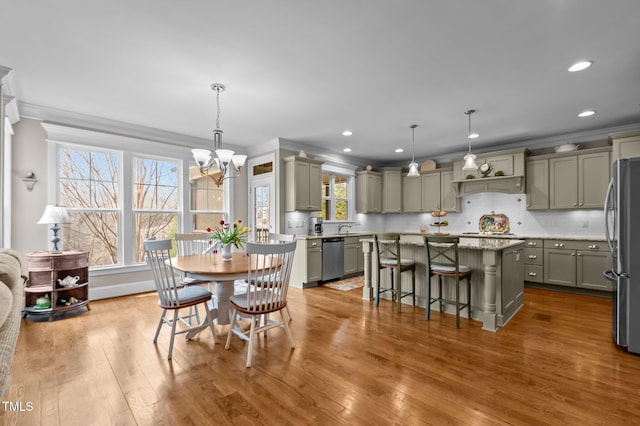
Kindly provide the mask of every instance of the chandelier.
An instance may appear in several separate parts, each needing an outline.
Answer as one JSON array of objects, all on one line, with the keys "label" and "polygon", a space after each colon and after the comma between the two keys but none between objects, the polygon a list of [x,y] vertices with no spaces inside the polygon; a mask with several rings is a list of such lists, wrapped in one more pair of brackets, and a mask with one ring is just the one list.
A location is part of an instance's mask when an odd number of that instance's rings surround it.
[{"label": "chandelier", "polygon": [[[214,137],[214,147],[213,154],[210,150],[202,149],[191,149],[195,161],[199,168],[201,175],[210,175],[217,185],[220,186],[225,178],[232,178],[237,176],[246,160],[247,156],[236,154],[234,151],[222,148],[222,135],[223,131],[220,128],[220,107],[219,96],[226,88],[223,84],[217,83],[213,83],[210,88],[216,92],[216,102],[217,108],[216,127],[213,131]],[[213,177],[208,173],[211,168],[219,169],[218,177]]]},{"label": "chandelier", "polygon": [[463,112],[469,117],[468,120],[469,125],[468,130],[469,149],[468,153],[464,157],[464,164],[462,170],[467,173],[476,172],[478,168],[477,164],[475,163],[476,155],[471,153],[471,139],[476,138],[480,135],[474,132],[473,134],[471,131],[471,115],[477,111],[470,108],[470,110]]}]

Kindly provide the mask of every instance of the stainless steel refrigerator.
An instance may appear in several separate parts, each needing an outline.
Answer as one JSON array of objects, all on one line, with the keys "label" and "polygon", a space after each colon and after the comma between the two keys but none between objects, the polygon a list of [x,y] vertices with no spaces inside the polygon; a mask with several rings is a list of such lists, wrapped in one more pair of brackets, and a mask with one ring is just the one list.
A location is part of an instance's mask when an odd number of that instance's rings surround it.
[{"label": "stainless steel refrigerator", "polygon": [[618,159],[613,165],[612,174],[612,179],[607,192],[604,209],[606,234],[612,257],[612,269],[604,272],[605,276],[614,283],[613,312],[613,337],[617,345],[626,348],[629,352],[640,354],[640,158]]}]

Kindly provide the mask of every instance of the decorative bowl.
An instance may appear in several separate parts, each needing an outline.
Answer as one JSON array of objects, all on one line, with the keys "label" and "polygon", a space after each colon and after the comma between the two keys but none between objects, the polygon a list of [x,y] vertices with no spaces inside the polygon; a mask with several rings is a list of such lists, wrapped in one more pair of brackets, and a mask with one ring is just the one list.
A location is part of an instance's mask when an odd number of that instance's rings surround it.
[{"label": "decorative bowl", "polygon": [[569,143],[571,144],[566,144],[558,146],[555,147],[555,152],[558,153],[575,151],[579,149],[579,144],[575,144]]}]

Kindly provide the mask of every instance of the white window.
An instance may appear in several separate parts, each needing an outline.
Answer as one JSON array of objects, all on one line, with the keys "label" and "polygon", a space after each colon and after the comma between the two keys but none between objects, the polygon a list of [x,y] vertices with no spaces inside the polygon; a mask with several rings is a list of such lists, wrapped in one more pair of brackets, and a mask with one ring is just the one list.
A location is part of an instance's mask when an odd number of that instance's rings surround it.
[{"label": "white window", "polygon": [[173,239],[176,232],[190,232],[194,229],[212,228],[229,215],[230,198],[228,180],[222,181],[217,170],[212,170],[212,176],[204,176],[194,166],[190,150],[186,147],[44,122],[43,127],[50,143],[49,158],[50,182],[48,202],[67,207],[71,222],[62,226],[62,249],[90,251],[90,267],[102,269],[98,274],[108,274],[111,267],[135,270],[144,263],[143,242],[146,238]]},{"label": "white window", "polygon": [[353,177],[334,173],[323,173],[322,178],[322,205],[320,217],[327,221],[351,221],[353,216]]}]

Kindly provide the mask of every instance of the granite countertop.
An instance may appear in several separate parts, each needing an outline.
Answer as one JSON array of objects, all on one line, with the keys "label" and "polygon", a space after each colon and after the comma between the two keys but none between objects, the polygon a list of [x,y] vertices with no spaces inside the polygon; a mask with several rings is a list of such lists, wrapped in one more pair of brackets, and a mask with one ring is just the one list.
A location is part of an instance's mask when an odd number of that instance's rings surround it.
[{"label": "granite countertop", "polygon": [[[531,239],[552,239],[572,241],[594,241],[603,242],[607,240],[601,236],[563,235],[545,235],[523,234],[493,234],[471,233],[452,233],[449,235],[467,239],[510,239],[514,240]],[[352,232],[337,234],[309,235],[297,235],[297,239],[302,240],[338,237],[369,236],[381,232],[394,232],[392,231],[371,231],[367,232]],[[402,235],[415,235],[419,236],[426,235],[419,232],[398,232]]]}]

